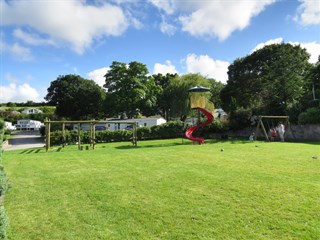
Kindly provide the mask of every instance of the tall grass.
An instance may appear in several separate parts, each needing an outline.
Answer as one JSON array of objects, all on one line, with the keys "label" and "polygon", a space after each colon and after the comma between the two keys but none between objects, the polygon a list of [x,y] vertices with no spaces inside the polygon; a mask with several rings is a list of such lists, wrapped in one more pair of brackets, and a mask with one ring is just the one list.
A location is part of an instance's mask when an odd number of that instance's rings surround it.
[{"label": "tall grass", "polygon": [[12,187],[7,194],[5,203],[10,219],[9,237],[16,240],[23,239],[153,239],[319,239],[320,233],[320,160],[311,157],[320,154],[319,144],[273,143],[238,141],[214,142],[203,145],[193,145],[182,139],[139,142],[139,147],[135,148],[128,143],[113,143],[97,145],[96,150],[78,151],[74,145],[63,149],[56,148],[47,153],[42,149],[24,150],[5,152],[5,165]]}]

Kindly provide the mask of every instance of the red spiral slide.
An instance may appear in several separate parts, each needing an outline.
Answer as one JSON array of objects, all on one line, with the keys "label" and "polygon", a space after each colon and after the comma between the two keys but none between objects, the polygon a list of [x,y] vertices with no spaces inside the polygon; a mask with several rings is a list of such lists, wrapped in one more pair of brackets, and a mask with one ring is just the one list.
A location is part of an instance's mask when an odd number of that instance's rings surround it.
[{"label": "red spiral slide", "polygon": [[196,141],[200,143],[198,144],[203,144],[204,142],[204,138],[200,138],[194,137],[192,135],[195,130],[205,126],[209,124],[213,121],[214,118],[212,114],[207,110],[203,108],[197,107],[197,110],[202,112],[202,113],[206,115],[207,119],[206,121],[190,128],[185,132],[185,136],[189,139],[193,141]]}]

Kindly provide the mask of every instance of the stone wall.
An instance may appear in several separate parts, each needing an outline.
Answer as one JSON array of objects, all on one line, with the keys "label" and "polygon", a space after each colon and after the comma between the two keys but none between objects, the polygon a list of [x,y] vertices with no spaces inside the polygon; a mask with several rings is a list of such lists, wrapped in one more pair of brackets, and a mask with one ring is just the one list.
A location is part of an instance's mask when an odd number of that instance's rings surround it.
[{"label": "stone wall", "polygon": [[[286,128],[285,139],[294,141],[295,140],[303,140],[301,141],[308,140],[315,140],[320,141],[320,124],[297,125],[291,125],[293,124],[286,126]],[[252,131],[256,131],[251,129],[247,128],[249,129],[245,129],[237,131],[229,131],[224,134],[220,134],[223,135],[227,135],[231,137],[249,137],[252,132]],[[258,135],[259,139],[264,137],[262,129],[260,129],[260,133]]]}]

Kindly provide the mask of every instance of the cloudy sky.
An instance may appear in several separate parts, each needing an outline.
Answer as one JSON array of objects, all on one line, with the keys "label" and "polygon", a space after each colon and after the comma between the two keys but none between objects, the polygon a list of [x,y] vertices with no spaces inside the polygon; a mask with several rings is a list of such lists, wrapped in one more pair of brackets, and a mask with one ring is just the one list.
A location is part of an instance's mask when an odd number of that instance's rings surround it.
[{"label": "cloudy sky", "polygon": [[243,57],[268,44],[284,42],[294,44],[299,44],[311,54],[310,62],[315,63],[320,53],[320,0],[0,0],[0,51],[1,55],[0,78],[0,102],[43,101],[50,83],[60,75],[77,74],[85,78],[95,80],[99,85],[103,85],[103,76],[113,61],[125,62],[138,61],[147,65],[150,74],[157,73],[198,73],[225,83],[227,79],[227,68],[236,58]]}]

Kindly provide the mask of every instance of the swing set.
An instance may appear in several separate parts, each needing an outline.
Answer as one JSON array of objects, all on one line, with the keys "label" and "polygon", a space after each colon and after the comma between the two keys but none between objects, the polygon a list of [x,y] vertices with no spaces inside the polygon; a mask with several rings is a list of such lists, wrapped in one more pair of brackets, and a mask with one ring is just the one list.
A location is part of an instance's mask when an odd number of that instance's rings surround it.
[{"label": "swing set", "polygon": [[268,134],[270,130],[271,129],[276,127],[277,126],[273,123],[276,121],[276,124],[281,121],[285,126],[289,125],[289,116],[258,116],[258,122],[255,133],[255,140],[257,140],[258,135],[258,133],[259,135],[261,128],[266,140],[266,141],[270,141],[270,138]]}]

